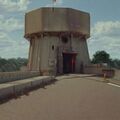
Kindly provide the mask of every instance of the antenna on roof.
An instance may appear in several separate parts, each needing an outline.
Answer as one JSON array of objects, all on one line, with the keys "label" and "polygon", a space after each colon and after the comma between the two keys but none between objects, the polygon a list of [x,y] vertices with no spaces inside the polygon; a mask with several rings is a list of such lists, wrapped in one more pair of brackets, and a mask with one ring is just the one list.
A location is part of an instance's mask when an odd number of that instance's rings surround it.
[{"label": "antenna on roof", "polygon": [[54,6],[57,0],[52,0],[53,2],[53,6],[52,10],[54,11]]},{"label": "antenna on roof", "polygon": [[58,0],[53,0],[53,4],[54,3]]}]

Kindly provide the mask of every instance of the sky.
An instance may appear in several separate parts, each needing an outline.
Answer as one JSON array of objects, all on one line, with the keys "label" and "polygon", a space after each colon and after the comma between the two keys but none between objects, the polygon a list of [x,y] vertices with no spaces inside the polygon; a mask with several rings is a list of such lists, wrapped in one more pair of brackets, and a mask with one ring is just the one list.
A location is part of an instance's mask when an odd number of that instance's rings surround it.
[{"label": "sky", "polygon": [[[56,7],[67,7],[76,9],[90,13],[91,19],[91,37],[87,40],[90,57],[91,58],[96,51],[100,50],[104,50],[110,54],[111,58],[115,59],[116,58],[120,59],[120,9],[119,4],[120,6],[120,0],[57,0],[57,1],[54,5]],[[53,4],[52,0],[0,0],[0,57],[7,58],[13,58],[22,57],[27,58],[28,56],[29,47],[29,43],[24,37],[24,16],[26,12],[42,7],[48,7],[53,6]]]}]

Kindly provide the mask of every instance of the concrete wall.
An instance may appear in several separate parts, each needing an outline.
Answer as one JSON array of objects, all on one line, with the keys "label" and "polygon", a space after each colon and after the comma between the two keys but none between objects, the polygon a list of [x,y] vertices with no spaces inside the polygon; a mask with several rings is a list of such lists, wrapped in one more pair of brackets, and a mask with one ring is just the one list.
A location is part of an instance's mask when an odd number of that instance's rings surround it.
[{"label": "concrete wall", "polygon": [[95,74],[102,75],[104,73],[101,71],[107,67],[99,66],[90,65],[88,66],[84,66],[84,73],[87,74]]},{"label": "concrete wall", "polygon": [[23,79],[29,78],[33,77],[40,76],[40,73],[36,71],[27,71],[21,72],[22,71],[18,72],[0,72],[0,83],[10,82]]},{"label": "concrete wall", "polygon": [[67,8],[54,8],[54,10],[51,8],[39,8],[41,9],[34,10],[30,12],[26,13],[25,18],[25,35],[26,37],[30,35],[31,34],[35,33],[52,32],[73,32],[85,35],[88,37],[90,36],[90,15],[88,13],[73,9]]},{"label": "concrete wall", "polygon": [[[31,41],[30,44],[30,50],[29,61],[29,65],[28,65],[30,70],[39,70],[42,74],[43,72],[47,74],[47,71],[48,73],[51,69],[55,71],[53,72],[56,72],[57,52],[57,47],[59,39],[59,37],[51,36],[53,37],[44,36],[46,37],[40,37],[36,38],[36,37],[33,39],[29,41]],[[54,49],[51,48],[54,47]]]},{"label": "concrete wall", "polygon": [[82,39],[83,38],[76,37],[74,38],[73,36],[72,41],[72,51],[75,51],[77,53],[76,60],[76,72],[80,73],[78,72],[80,72],[80,66],[82,62],[84,64],[82,65],[86,65],[90,64],[90,62],[88,50],[86,40]]},{"label": "concrete wall", "polygon": [[[25,19],[25,37],[30,41],[29,60],[29,66],[28,64],[30,70],[39,70],[42,74],[46,73],[44,74],[48,75],[50,71],[54,74],[58,73],[62,74],[63,72],[63,52],[67,52],[70,53],[75,52],[75,54],[77,53],[76,63],[76,67],[75,72],[80,72],[80,66],[82,62],[84,65],[88,65],[90,61],[89,58],[88,50],[87,46],[86,39],[90,37],[90,17],[89,13],[84,12],[77,10],[69,8],[39,8],[41,9],[34,10],[27,13],[26,12]],[[62,36],[67,36],[69,41],[65,44],[64,44],[61,39]]]},{"label": "concrete wall", "polygon": [[114,79],[119,80],[120,80],[120,70],[115,69],[115,74]]},{"label": "concrete wall", "polygon": [[88,65],[90,63],[88,51],[86,40],[79,37],[73,37],[75,36],[70,37],[69,35],[64,35],[68,38],[68,42],[66,43],[65,44],[62,40],[62,37],[58,36],[54,36],[46,35],[47,36],[36,37],[36,36],[30,40],[30,49],[29,62],[29,66],[30,70],[37,70],[41,72],[42,74],[49,75],[49,72],[53,72],[54,74],[58,73],[62,74],[63,72],[63,52],[73,52],[77,53],[76,60],[76,67],[75,72],[78,73],[80,72],[80,66],[82,62],[84,65]]},{"label": "concrete wall", "polygon": [[52,37],[47,36],[45,37],[44,38],[42,42],[42,46],[41,61],[41,67],[40,68],[41,72],[46,72],[44,71],[48,72],[46,71],[50,72],[48,71],[55,72],[56,74],[56,69],[57,55],[57,51],[56,51],[59,39],[59,37],[51,36]]}]

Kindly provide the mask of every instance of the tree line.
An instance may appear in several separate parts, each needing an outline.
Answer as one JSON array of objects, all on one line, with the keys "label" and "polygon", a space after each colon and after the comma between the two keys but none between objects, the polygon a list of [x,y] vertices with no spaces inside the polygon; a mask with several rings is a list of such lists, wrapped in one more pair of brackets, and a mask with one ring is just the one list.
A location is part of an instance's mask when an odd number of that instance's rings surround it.
[{"label": "tree line", "polygon": [[22,66],[26,66],[28,62],[28,59],[24,58],[12,58],[8,59],[2,58],[0,56],[0,72],[6,72],[19,71]]},{"label": "tree line", "polygon": [[[2,58],[0,56],[0,72],[6,72],[19,71],[22,66],[27,66],[28,62],[28,59],[24,58],[12,58],[8,59]],[[120,59],[113,59],[109,56],[111,55],[109,54],[105,51],[97,51],[93,56],[92,61],[91,59],[91,63],[96,64],[107,63],[108,66],[113,68],[120,69]]]},{"label": "tree line", "polygon": [[120,59],[112,59],[110,55],[111,54],[109,54],[105,51],[97,51],[93,56],[92,60],[90,61],[94,64],[107,63],[108,66],[113,68],[120,69]]}]

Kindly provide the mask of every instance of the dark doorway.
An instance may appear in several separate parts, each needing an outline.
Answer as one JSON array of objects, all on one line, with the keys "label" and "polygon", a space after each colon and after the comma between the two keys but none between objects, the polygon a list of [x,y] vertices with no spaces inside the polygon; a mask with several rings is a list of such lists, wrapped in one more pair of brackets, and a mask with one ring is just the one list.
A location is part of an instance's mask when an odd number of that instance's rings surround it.
[{"label": "dark doorway", "polygon": [[75,71],[76,55],[76,53],[63,53],[63,73],[74,73]]}]

